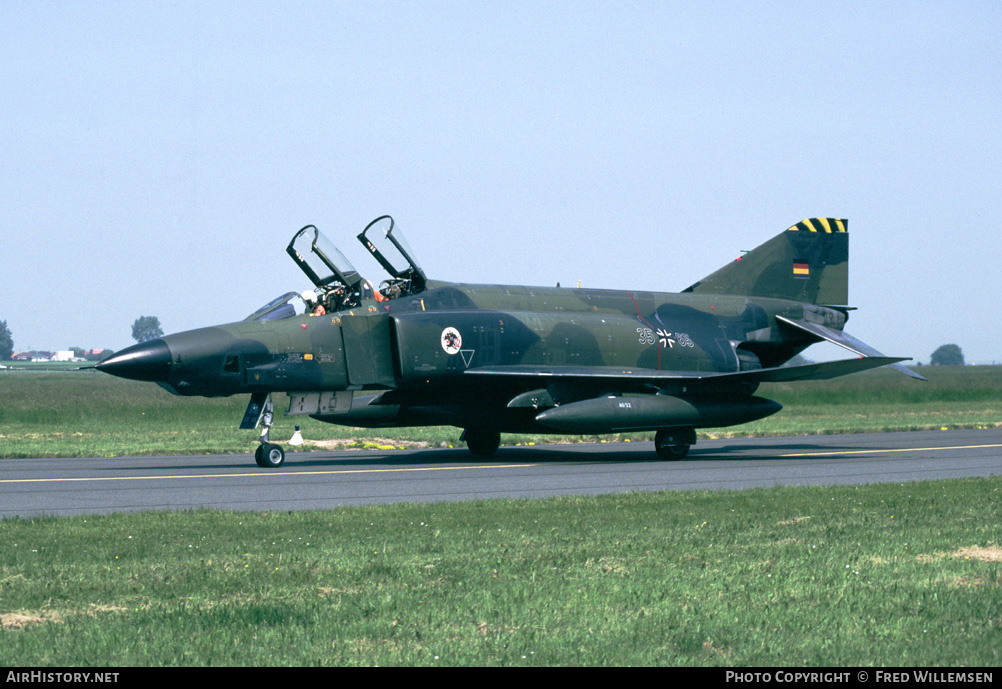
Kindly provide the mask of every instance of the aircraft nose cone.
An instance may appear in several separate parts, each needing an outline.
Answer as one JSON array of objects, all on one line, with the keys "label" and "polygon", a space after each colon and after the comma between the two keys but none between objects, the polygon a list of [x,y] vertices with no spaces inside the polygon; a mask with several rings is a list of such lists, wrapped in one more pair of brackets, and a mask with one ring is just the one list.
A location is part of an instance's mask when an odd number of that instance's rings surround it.
[{"label": "aircraft nose cone", "polygon": [[131,346],[115,354],[96,365],[98,370],[120,377],[136,380],[154,382],[166,381],[171,368],[172,360],[171,352],[166,343],[161,339],[156,339]]}]

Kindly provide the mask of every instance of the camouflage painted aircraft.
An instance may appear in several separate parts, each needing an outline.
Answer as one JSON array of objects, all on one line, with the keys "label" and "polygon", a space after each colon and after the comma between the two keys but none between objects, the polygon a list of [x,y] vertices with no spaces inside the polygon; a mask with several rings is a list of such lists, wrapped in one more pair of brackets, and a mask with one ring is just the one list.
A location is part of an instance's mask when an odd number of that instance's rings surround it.
[{"label": "camouflage painted aircraft", "polygon": [[[263,427],[255,460],[264,468],[283,464],[284,448],[267,440],[272,417],[271,393],[286,392],[291,400],[287,415],[306,415],[325,422],[357,427],[450,425],[463,429],[462,438],[475,456],[490,456],[499,446],[501,433],[599,434],[654,430],[656,455],[666,459],[683,458],[696,440],[696,428],[738,425],[777,413],[782,405],[753,394],[762,382],[825,379],[886,365],[921,380],[917,374],[842,331],[847,319],[848,240],[846,219],[806,219],[677,294],[634,291],[466,284],[429,280],[387,215],[372,221],[357,237],[391,277],[375,290],[313,225],[301,229],[286,250],[314,284],[314,291],[284,294],[239,322],[173,334],[129,347],[97,365],[98,370],[122,377],[158,383],[175,394],[206,396],[252,395],[241,428]],[[809,345],[826,340],[855,354],[847,360],[783,366]]]}]

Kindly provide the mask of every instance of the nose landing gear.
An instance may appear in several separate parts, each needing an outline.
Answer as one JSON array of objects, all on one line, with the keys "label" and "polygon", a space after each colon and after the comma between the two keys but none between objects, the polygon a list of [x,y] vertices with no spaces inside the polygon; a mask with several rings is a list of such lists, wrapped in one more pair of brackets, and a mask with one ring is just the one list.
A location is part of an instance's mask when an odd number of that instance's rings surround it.
[{"label": "nose landing gear", "polygon": [[279,445],[265,442],[260,445],[255,452],[255,458],[257,465],[263,468],[275,468],[280,466],[284,463],[285,455],[283,448]]},{"label": "nose landing gear", "polygon": [[283,449],[280,445],[269,442],[269,432],[273,422],[273,406],[270,394],[262,393],[254,393],[251,398],[240,427],[244,429],[251,429],[261,425],[260,444],[255,453],[255,460],[258,466],[265,468],[275,468],[284,464],[285,454]]}]

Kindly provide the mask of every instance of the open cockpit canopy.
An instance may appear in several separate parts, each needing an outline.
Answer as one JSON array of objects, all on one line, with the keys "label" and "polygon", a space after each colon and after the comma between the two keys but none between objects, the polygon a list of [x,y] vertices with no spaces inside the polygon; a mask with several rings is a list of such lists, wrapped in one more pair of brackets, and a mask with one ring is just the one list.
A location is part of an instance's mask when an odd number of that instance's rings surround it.
[{"label": "open cockpit canopy", "polygon": [[399,233],[394,233],[395,228],[392,216],[384,215],[374,220],[358,235],[358,239],[392,277],[382,290],[389,297],[420,292],[424,290],[426,283],[426,276],[415,259],[412,251]]},{"label": "open cockpit canopy", "polygon": [[317,287],[327,287],[339,282],[349,291],[357,291],[362,278],[358,272],[336,247],[313,225],[307,225],[295,235],[287,248],[287,252]]},{"label": "open cockpit canopy", "polygon": [[[306,311],[314,316],[356,307],[369,298],[381,301],[423,291],[426,284],[425,275],[413,257],[413,253],[400,235],[394,233],[394,221],[387,214],[371,222],[357,238],[392,277],[382,283],[377,293],[341,252],[313,225],[307,225],[298,231],[285,250],[316,287],[316,293],[302,293]],[[273,320],[301,314],[303,310],[297,302],[296,293],[288,293],[250,315],[249,320]]]}]

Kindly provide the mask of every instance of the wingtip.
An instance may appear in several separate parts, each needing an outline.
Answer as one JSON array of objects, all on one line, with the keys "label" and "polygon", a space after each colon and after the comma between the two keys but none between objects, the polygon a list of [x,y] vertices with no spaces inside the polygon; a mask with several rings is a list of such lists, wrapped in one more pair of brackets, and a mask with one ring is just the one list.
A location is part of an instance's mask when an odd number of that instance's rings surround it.
[{"label": "wingtip", "polygon": [[[912,370],[903,364],[900,363],[889,365],[889,368],[891,368],[910,377],[924,381],[928,381],[928,379]],[[910,360],[911,358],[905,360]]]}]

